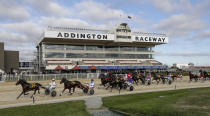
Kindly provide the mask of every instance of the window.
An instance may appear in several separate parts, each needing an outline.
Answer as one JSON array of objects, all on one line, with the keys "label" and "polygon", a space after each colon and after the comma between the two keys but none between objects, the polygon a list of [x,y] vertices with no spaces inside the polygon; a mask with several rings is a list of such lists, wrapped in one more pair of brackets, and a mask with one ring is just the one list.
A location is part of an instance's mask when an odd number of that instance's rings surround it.
[{"label": "window", "polygon": [[149,51],[149,48],[147,47],[137,47],[137,49],[135,50],[140,51]]},{"label": "window", "polygon": [[117,38],[130,39],[131,39],[131,36],[127,36],[117,35]]},{"label": "window", "polygon": [[120,51],[135,51],[135,48],[134,47],[124,46],[120,46]]},{"label": "window", "polygon": [[64,58],[64,53],[57,53],[51,52],[53,53],[47,53],[45,54],[45,58]]},{"label": "window", "polygon": [[119,51],[119,47],[117,46],[105,46],[105,51]]},{"label": "window", "polygon": [[64,45],[56,45],[50,44],[46,44],[45,47],[45,49],[49,49],[62,50],[64,49]]},{"label": "window", "polygon": [[65,46],[67,50],[84,50],[84,46],[82,45],[67,45]]},{"label": "window", "polygon": [[105,57],[108,58],[119,58],[119,54],[105,54]]},{"label": "window", "polygon": [[71,53],[67,53],[66,56],[66,58],[84,58],[85,57],[84,54]]},{"label": "window", "polygon": [[115,53],[111,54],[111,53],[104,54],[100,53],[102,54],[98,53],[100,54],[94,53],[67,53],[66,56],[66,58],[112,58],[116,59],[114,58],[119,59],[149,59],[150,57],[150,55],[148,54],[113,54]]},{"label": "window", "polygon": [[136,58],[141,59],[149,59],[149,54],[136,54]]},{"label": "window", "polygon": [[97,50],[102,51],[103,50],[103,46],[86,46],[86,50]]},{"label": "window", "polygon": [[121,32],[121,29],[116,29],[117,32]]}]

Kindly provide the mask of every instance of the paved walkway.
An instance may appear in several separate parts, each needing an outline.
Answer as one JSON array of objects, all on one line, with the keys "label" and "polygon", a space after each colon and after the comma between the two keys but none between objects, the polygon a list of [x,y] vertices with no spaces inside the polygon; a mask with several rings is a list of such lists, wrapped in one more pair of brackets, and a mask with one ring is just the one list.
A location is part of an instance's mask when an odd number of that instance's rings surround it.
[{"label": "paved walkway", "polygon": [[102,104],[103,106],[102,98],[99,96],[95,96],[91,97],[85,99],[85,104],[88,110],[91,109],[97,109],[101,108]]}]

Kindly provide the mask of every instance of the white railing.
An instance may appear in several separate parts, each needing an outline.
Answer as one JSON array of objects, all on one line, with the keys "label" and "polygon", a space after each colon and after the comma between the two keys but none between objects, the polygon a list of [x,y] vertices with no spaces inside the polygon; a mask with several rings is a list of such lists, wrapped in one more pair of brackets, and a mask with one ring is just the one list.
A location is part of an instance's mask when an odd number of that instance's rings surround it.
[{"label": "white railing", "polygon": [[1,81],[16,81],[20,79],[24,79],[28,81],[36,81],[49,80],[53,79],[60,80],[63,78],[66,78],[70,80],[88,79],[97,78],[99,77],[100,73],[67,73],[69,74],[65,73],[67,74],[33,74],[25,75],[27,74],[23,75],[2,75],[0,82]]}]

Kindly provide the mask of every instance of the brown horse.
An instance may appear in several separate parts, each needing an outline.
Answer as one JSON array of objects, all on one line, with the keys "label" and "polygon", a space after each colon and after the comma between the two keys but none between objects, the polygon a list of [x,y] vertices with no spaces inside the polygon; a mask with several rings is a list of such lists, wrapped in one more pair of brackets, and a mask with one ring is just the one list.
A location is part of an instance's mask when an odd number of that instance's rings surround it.
[{"label": "brown horse", "polygon": [[22,91],[18,97],[16,98],[19,99],[19,98],[22,94],[27,95],[29,94],[25,92],[33,91],[34,91],[34,92],[31,97],[31,98],[35,95],[37,90],[38,90],[39,95],[40,94],[39,89],[40,91],[40,87],[44,89],[47,89],[45,87],[38,83],[29,83],[25,80],[23,79],[19,79],[16,84],[17,85],[19,85],[19,83],[22,87]]},{"label": "brown horse", "polygon": [[191,83],[192,79],[196,80],[194,81],[197,82],[199,78],[200,77],[196,75],[191,73],[190,71],[189,74],[190,81]]},{"label": "brown horse", "polygon": [[60,97],[66,89],[69,89],[69,93],[72,94],[71,92],[71,88],[73,88],[73,92],[75,92],[75,88],[78,87],[78,88],[82,88],[82,86],[81,82],[77,81],[70,81],[65,78],[62,78],[60,82],[60,84],[64,83],[64,88],[61,94],[60,93]]}]

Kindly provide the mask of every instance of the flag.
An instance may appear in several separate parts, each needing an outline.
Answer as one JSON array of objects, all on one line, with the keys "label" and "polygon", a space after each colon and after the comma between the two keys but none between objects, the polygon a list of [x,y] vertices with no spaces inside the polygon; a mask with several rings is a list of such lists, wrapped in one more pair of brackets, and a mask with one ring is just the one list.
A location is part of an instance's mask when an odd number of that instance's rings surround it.
[{"label": "flag", "polygon": [[130,19],[133,17],[129,16],[127,17]]}]

